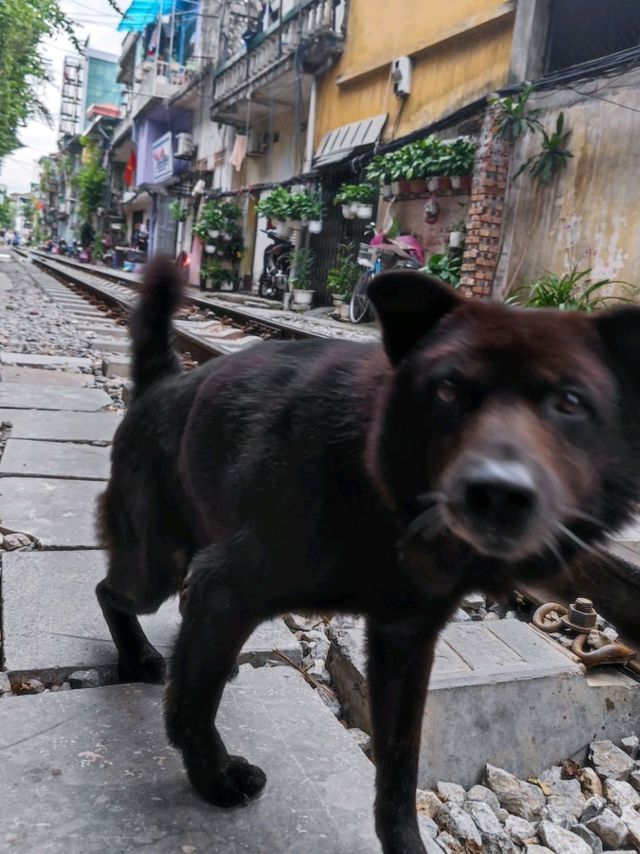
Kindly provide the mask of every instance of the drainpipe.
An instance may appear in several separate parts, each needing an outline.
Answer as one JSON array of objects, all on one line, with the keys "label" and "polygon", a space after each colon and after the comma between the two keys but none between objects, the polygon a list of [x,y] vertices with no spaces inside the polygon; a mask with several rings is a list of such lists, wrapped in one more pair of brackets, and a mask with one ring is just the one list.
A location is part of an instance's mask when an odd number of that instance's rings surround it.
[{"label": "drainpipe", "polygon": [[304,174],[311,171],[313,159],[314,143],[316,123],[317,105],[317,75],[313,74],[311,81],[311,86],[309,107],[304,168]]}]

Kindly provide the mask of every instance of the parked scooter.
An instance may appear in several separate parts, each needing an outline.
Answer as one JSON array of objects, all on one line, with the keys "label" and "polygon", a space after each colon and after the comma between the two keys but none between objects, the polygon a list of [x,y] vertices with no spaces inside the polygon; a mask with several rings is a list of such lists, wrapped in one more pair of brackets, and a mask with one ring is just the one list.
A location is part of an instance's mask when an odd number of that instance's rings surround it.
[{"label": "parked scooter", "polygon": [[269,228],[261,230],[274,242],[265,249],[263,257],[263,269],[259,278],[259,296],[269,299],[283,299],[287,286],[290,269],[291,257],[293,246],[289,240],[278,237],[274,229]]}]

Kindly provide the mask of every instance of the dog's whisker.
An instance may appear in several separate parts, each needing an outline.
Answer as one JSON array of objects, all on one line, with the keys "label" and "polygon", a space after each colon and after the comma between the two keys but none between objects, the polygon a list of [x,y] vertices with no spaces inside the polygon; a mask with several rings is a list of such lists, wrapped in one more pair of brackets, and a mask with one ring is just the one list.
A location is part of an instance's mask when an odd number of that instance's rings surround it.
[{"label": "dog's whisker", "polygon": [[556,559],[561,569],[566,569],[566,562],[562,555],[562,554],[553,538],[549,538],[544,544],[546,547]]},{"label": "dog's whisker", "polygon": [[601,527],[605,526],[605,522],[601,519],[590,514],[576,509],[571,510],[571,516],[577,520],[586,521],[596,525],[601,528]]},{"label": "dog's whisker", "polygon": [[442,492],[435,491],[431,492],[426,492],[418,496],[417,499],[420,504],[425,505],[439,503],[446,503],[446,495]]},{"label": "dog's whisker", "polygon": [[593,554],[602,556],[603,554],[607,554],[597,548],[587,543],[577,535],[573,531],[563,524],[558,522],[557,526],[561,532],[576,544],[578,545],[586,551]]}]

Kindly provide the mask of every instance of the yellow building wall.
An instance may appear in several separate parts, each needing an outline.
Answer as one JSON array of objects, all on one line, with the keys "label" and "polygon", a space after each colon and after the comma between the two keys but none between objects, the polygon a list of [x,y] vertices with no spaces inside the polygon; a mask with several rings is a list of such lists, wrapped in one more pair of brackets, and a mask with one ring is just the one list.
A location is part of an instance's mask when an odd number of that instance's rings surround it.
[{"label": "yellow building wall", "polygon": [[[505,84],[508,72],[516,3],[491,0],[449,0],[443,3],[432,0],[350,0],[345,48],[340,60],[319,84],[316,145],[328,131],[354,121],[387,112],[389,117],[384,133],[385,140],[401,136],[426,125]],[[395,97],[390,78],[391,60],[408,54],[413,60],[413,76],[411,93],[404,103]]]}]

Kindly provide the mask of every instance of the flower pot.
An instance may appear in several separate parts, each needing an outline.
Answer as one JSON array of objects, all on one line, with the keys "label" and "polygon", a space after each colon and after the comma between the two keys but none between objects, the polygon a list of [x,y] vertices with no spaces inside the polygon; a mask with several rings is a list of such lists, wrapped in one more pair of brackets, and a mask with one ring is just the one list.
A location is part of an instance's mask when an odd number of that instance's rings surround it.
[{"label": "flower pot", "polygon": [[208,231],[208,235],[213,239],[217,239],[220,235],[220,231],[216,229],[212,229]]},{"label": "flower pot", "polygon": [[460,248],[464,243],[465,233],[461,231],[453,231],[449,233],[449,246],[452,248]]},{"label": "flower pot", "polygon": [[391,183],[390,187],[392,196],[396,196],[400,194],[401,191],[400,186],[400,181],[396,181]]},{"label": "flower pot", "polygon": [[414,179],[409,182],[410,192],[414,194],[418,194],[426,192],[427,188],[427,182],[423,179]]},{"label": "flower pot", "polygon": [[451,177],[451,184],[453,189],[467,190],[467,191],[471,189],[471,185],[472,179],[470,175],[464,176],[455,176]]},{"label": "flower pot", "polygon": [[321,233],[322,229],[322,220],[309,220],[308,227],[309,233],[313,234],[317,234]]},{"label": "flower pot", "polygon": [[332,295],[333,306],[339,309],[340,307],[344,302],[344,296],[342,295]]},{"label": "flower pot", "polygon": [[351,212],[353,216],[358,216],[358,210],[360,206],[360,202],[351,202],[349,206]]},{"label": "flower pot", "polygon": [[216,246],[214,245],[209,244],[205,245],[205,252],[209,254],[214,254],[216,251]]},{"label": "flower pot", "polygon": [[291,230],[285,221],[278,220],[276,226],[276,235],[281,238],[288,238]]},{"label": "flower pot", "polygon": [[313,301],[314,290],[300,289],[293,289],[293,303],[300,306],[310,307]]},{"label": "flower pot", "polygon": [[356,214],[358,218],[364,220],[368,220],[372,218],[373,214],[373,206],[370,204],[358,204]]},{"label": "flower pot", "polygon": [[226,251],[222,248],[218,248],[216,251],[219,256],[224,256],[225,252]]},{"label": "flower pot", "polygon": [[409,181],[403,179],[399,181],[399,188],[400,194],[407,194],[411,192],[410,185]]},{"label": "flower pot", "polygon": [[302,221],[298,219],[287,218],[286,223],[288,227],[292,230],[298,230],[302,228]]},{"label": "flower pot", "polygon": [[380,187],[380,192],[382,196],[385,200],[392,198],[394,194],[392,188],[392,184],[385,184]]},{"label": "flower pot", "polygon": [[449,178],[443,177],[433,177],[428,180],[427,188],[429,192],[442,191],[451,188],[451,182]]},{"label": "flower pot", "polygon": [[339,316],[341,320],[350,321],[350,305],[348,301],[344,301],[340,306],[339,311]]},{"label": "flower pot", "polygon": [[233,291],[234,286],[232,281],[227,280],[220,283],[220,290],[223,291]]},{"label": "flower pot", "polygon": [[356,218],[356,213],[351,211],[351,204],[343,204],[341,207],[343,217],[348,220],[352,220]]},{"label": "flower pot", "polygon": [[225,232],[225,233],[222,234],[222,238],[224,241],[228,241],[231,239],[231,235],[230,234]]}]

